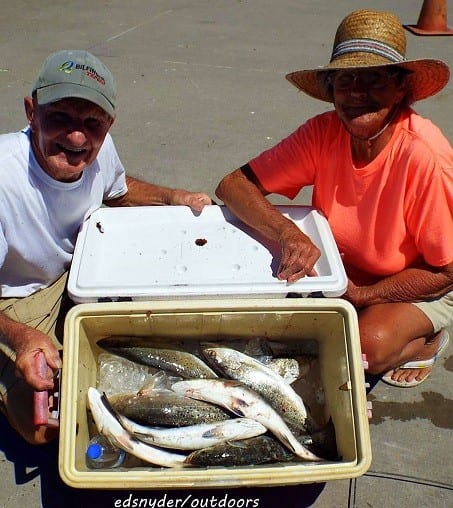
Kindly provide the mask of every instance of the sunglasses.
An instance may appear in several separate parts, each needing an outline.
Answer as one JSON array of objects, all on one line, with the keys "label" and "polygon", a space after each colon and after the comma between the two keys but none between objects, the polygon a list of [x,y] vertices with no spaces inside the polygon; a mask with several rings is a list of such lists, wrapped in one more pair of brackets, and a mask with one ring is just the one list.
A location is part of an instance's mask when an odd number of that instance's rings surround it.
[{"label": "sunglasses", "polygon": [[334,90],[344,91],[348,90],[358,83],[364,88],[373,89],[381,89],[387,86],[397,77],[403,75],[400,70],[387,71],[381,70],[361,70],[359,71],[337,71],[330,73],[327,77],[327,83],[333,86]]}]

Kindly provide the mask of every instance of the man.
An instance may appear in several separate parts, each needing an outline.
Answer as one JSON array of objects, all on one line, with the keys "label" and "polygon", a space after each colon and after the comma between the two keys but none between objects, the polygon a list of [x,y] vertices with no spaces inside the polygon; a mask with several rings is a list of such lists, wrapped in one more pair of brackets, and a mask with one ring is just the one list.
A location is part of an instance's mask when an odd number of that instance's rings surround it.
[{"label": "man", "polygon": [[[46,59],[32,88],[32,95],[23,99],[29,126],[21,132],[0,135],[0,408],[6,415],[11,425],[30,443],[45,443],[56,436],[55,428],[33,425],[33,392],[52,389],[54,373],[61,367],[60,354],[62,337],[59,328],[67,307],[65,284],[79,228],[84,220],[104,203],[110,206],[167,205],[188,205],[198,212],[212,200],[205,194],[163,187],[127,177],[109,132],[115,118],[116,93],[114,80],[109,70],[93,54],[78,50],[55,52]],[[36,362],[41,351],[45,357],[47,376],[40,375]]]}]

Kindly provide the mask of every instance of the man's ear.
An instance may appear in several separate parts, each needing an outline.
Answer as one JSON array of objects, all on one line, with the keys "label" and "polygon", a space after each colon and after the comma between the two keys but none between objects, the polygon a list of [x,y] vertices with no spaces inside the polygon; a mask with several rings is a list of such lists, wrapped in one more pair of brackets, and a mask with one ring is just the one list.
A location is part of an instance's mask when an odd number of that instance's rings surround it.
[{"label": "man's ear", "polygon": [[25,113],[29,124],[31,127],[34,119],[34,104],[33,100],[31,96],[26,96],[24,99],[24,105]]}]

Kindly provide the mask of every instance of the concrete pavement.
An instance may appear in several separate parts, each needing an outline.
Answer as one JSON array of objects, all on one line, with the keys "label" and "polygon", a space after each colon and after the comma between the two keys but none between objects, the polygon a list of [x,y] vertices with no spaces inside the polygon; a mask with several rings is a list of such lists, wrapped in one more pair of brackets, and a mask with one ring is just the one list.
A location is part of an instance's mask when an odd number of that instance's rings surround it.
[{"label": "concrete pavement", "polygon": [[[118,116],[112,131],[121,157],[130,174],[159,184],[205,191],[214,197],[214,190],[221,177],[294,130],[300,123],[330,106],[302,95],[283,78],[287,72],[327,64],[336,27],[346,13],[368,6],[395,12],[404,23],[416,24],[422,1],[408,0],[404,2],[349,0],[343,2],[294,0],[110,0],[50,1],[2,0],[0,20],[0,42],[2,53],[0,68],[0,108],[1,132],[18,130],[26,124],[21,99],[28,94],[38,68],[49,53],[62,48],[86,48],[104,60],[118,80]],[[453,507],[452,457],[453,441],[453,348],[452,343],[439,360],[430,379],[415,389],[396,389],[379,382],[367,397],[375,405],[370,425],[374,460],[368,473],[354,481],[331,481],[324,487],[250,489],[241,493],[243,498],[259,497],[261,508],[279,505],[297,508],[313,503],[318,508],[344,507],[407,508],[414,506]],[[57,445],[39,448],[25,445],[0,417],[0,508],[32,507],[121,506],[113,504],[132,493],[76,491],[63,485],[57,474]],[[439,95],[415,105],[417,110],[434,121],[453,144],[453,81]],[[453,37],[417,37],[407,32],[408,57],[438,57],[453,66]],[[187,494],[148,491],[141,497],[161,501]],[[303,192],[293,203],[306,204],[311,193]],[[237,494],[219,491],[217,497]],[[449,1],[450,12],[453,21],[453,4]]]}]

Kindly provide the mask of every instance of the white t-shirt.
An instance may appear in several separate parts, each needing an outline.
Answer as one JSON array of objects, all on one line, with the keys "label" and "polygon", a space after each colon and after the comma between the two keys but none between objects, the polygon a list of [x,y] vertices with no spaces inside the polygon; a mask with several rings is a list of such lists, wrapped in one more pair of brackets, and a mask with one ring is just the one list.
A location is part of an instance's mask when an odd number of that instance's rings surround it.
[{"label": "white t-shirt", "polygon": [[60,182],[50,177],[37,163],[31,147],[29,128],[19,132],[0,135],[0,297],[22,297],[27,296],[55,281],[70,265],[78,232],[82,222],[106,200],[118,197],[127,192],[125,171],[116,150],[111,135],[107,135],[95,161],[83,171],[81,178],[74,182]]}]

